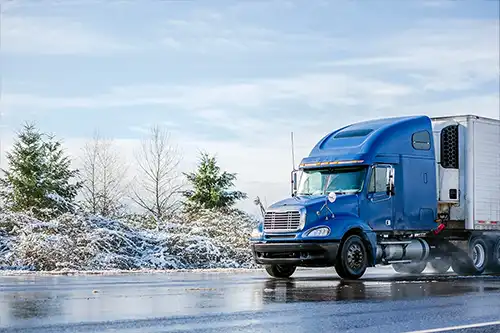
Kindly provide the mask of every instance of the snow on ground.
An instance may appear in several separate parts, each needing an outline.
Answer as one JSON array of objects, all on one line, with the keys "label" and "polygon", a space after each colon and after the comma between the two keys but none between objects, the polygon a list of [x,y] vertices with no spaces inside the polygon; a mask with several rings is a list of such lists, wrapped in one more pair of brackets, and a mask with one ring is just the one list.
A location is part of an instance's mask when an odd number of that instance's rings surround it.
[{"label": "snow on ground", "polygon": [[246,269],[254,267],[248,241],[250,233],[257,223],[256,219],[238,211],[223,213],[204,211],[191,218],[180,216],[168,223],[160,223],[156,229],[142,227],[137,219],[112,219],[80,214],[67,214],[51,221],[40,221],[25,214],[0,212],[0,270],[21,270],[69,273],[81,271],[116,272],[125,271],[211,269],[231,268]]}]

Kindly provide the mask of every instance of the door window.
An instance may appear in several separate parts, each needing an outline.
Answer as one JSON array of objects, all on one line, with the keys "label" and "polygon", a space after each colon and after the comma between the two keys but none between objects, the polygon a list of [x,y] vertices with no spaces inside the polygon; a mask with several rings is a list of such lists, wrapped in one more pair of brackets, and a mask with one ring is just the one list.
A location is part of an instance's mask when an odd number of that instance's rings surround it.
[{"label": "door window", "polygon": [[387,190],[387,176],[388,168],[386,167],[374,167],[373,170],[370,181],[369,192],[371,193],[375,193],[386,192]]}]

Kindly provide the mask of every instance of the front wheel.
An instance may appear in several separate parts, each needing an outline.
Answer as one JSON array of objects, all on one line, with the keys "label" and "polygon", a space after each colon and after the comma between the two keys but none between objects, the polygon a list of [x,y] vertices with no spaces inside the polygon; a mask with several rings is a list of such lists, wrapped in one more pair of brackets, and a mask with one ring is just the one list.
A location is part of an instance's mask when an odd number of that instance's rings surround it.
[{"label": "front wheel", "polygon": [[368,266],[368,260],[366,248],[363,241],[359,235],[351,235],[346,240],[342,246],[336,261],[335,268],[339,276],[344,279],[359,279],[365,272]]},{"label": "front wheel", "polygon": [[296,270],[296,266],[284,265],[266,265],[265,268],[268,274],[273,277],[276,278],[288,278],[293,275],[293,274]]}]

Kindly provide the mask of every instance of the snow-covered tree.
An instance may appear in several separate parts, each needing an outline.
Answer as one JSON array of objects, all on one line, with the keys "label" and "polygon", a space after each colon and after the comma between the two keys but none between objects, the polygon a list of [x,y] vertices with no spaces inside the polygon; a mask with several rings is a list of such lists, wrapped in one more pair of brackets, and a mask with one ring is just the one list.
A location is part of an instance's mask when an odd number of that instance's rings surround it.
[{"label": "snow-covered tree", "polygon": [[120,158],[118,153],[114,149],[112,140],[102,138],[97,131],[92,139],[87,143],[83,149],[83,164],[80,176],[82,187],[81,193],[83,198],[82,205],[88,212],[106,217],[114,217],[119,216],[124,207],[123,201],[126,187],[124,181],[127,170],[127,166]]},{"label": "snow-covered tree", "polygon": [[199,208],[224,210],[232,207],[238,200],[247,198],[247,194],[236,190],[232,191],[228,189],[233,188],[236,178],[236,174],[223,171],[223,173],[217,163],[216,157],[202,152],[198,167],[196,171],[191,173],[184,173],[188,180],[192,184],[192,189],[184,192],[187,201],[186,205],[189,210]]},{"label": "snow-covered tree", "polygon": [[7,153],[8,166],[7,170],[3,170],[4,174],[0,180],[0,184],[2,189],[1,194],[5,207],[12,211],[31,211],[37,218],[49,218],[71,209],[78,190],[80,186],[79,182],[71,183],[72,179],[79,173],[71,168],[71,160],[64,153],[61,143],[52,137],[40,132],[33,124],[26,124],[18,135],[18,139],[15,143],[11,151]]}]

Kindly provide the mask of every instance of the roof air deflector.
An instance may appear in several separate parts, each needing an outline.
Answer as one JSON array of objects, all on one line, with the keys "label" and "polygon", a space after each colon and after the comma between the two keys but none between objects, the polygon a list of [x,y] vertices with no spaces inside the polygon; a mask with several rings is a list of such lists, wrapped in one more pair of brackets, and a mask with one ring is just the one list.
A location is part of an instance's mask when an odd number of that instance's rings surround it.
[{"label": "roof air deflector", "polygon": [[358,137],[362,137],[366,136],[374,130],[370,129],[356,129],[354,130],[345,130],[341,131],[334,136],[334,138],[347,138]]}]

